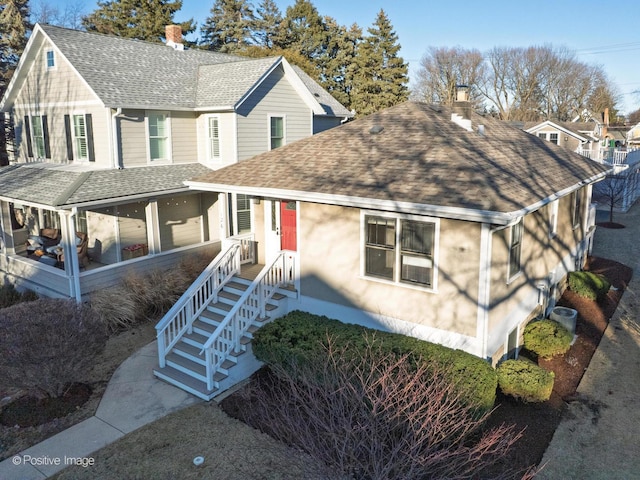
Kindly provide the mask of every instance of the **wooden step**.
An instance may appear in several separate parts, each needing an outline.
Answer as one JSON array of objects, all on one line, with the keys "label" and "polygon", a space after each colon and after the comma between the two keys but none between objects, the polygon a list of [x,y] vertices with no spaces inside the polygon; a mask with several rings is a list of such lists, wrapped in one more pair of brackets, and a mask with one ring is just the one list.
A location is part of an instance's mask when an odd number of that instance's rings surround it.
[{"label": "wooden step", "polygon": [[218,392],[218,387],[208,391],[206,383],[196,379],[181,371],[169,366],[165,366],[167,367],[154,369],[153,373],[158,378],[186,391],[206,401],[211,400]]},{"label": "wooden step", "polygon": [[205,365],[206,361],[204,354],[199,353],[202,351],[202,347],[195,346],[183,341],[179,341],[174,347],[172,351],[173,352],[198,364]]},{"label": "wooden step", "polygon": [[201,381],[206,381],[206,367],[203,365],[188,359],[172,351],[166,355],[166,364]]}]

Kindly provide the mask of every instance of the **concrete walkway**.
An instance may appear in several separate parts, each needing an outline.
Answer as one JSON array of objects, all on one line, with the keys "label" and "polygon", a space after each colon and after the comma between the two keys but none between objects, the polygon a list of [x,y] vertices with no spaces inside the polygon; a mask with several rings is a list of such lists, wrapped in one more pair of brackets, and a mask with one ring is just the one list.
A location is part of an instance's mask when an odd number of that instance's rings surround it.
[{"label": "concrete walkway", "polygon": [[596,233],[593,255],[618,261],[633,268],[634,275],[577,389],[579,400],[570,403],[541,463],[544,467],[536,479],[546,480],[567,479],[594,480],[627,480],[640,479],[640,405],[640,249],[640,202],[626,214],[614,214],[614,221],[624,224],[627,228],[618,230],[599,228]]},{"label": "concrete walkway", "polygon": [[0,462],[0,480],[39,480],[44,479],[62,470],[72,462],[92,462],[91,454],[125,435],[174,411],[202,401],[179,389],[158,380],[153,376],[152,371],[157,363],[157,345],[155,341],[141,349],[123,363],[116,371],[109,382],[104,395],[94,416],[42,442]]}]

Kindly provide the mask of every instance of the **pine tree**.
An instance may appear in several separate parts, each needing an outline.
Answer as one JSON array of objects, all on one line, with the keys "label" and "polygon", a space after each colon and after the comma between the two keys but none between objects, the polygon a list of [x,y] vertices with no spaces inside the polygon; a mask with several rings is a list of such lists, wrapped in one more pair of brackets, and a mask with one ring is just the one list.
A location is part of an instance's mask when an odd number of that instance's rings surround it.
[{"label": "pine tree", "polygon": [[[156,42],[161,42],[164,38],[166,25],[175,24],[173,17],[182,7],[182,0],[108,0],[97,2],[99,8],[82,19],[83,26],[89,31],[115,35],[123,37]],[[196,30],[196,23],[191,19],[178,24],[182,27],[183,33],[187,34]]]},{"label": "pine tree", "polygon": [[[28,0],[0,0],[0,34],[0,98],[2,98],[19,60],[20,56],[23,52],[27,42],[28,35],[32,28],[29,18],[29,11]],[[0,166],[8,165],[7,144],[9,130],[5,124],[6,116],[0,112]]]},{"label": "pine tree", "polygon": [[408,66],[398,54],[400,49],[397,36],[386,13],[381,9],[373,26],[368,29],[368,34],[358,48],[358,71],[354,89],[352,93],[352,106],[356,111],[357,115],[363,116],[405,101],[408,97]]},{"label": "pine tree", "polygon": [[315,6],[308,0],[296,0],[295,4],[287,8],[285,16],[280,26],[280,30],[278,36],[274,40],[275,46],[284,49],[298,51],[303,55],[315,62],[316,58],[321,56],[326,46],[327,38],[326,27],[322,18],[319,14]]},{"label": "pine tree", "polygon": [[200,43],[210,50],[219,51],[223,53],[234,53],[245,48],[253,43],[252,34],[255,18],[251,5],[245,0],[215,0],[211,11],[211,15],[201,27],[202,39]]},{"label": "pine tree", "polygon": [[254,39],[259,46],[270,48],[274,47],[274,40],[277,36],[281,24],[283,20],[281,12],[273,0],[263,0],[258,6],[256,10],[256,17],[254,27]]}]

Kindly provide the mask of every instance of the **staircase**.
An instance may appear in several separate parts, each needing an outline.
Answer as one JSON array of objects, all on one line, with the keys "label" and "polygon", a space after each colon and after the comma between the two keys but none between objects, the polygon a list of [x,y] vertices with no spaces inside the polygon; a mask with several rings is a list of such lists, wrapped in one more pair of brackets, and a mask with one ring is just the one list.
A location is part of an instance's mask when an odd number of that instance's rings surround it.
[{"label": "staircase", "polygon": [[233,246],[218,256],[157,325],[159,366],[154,372],[155,376],[165,381],[208,401],[249,376],[260,367],[261,363],[253,356],[250,343],[256,330],[269,321],[287,313],[287,299],[298,295],[293,287],[296,252],[282,252],[272,264],[264,267],[253,281],[240,277],[240,248]]}]

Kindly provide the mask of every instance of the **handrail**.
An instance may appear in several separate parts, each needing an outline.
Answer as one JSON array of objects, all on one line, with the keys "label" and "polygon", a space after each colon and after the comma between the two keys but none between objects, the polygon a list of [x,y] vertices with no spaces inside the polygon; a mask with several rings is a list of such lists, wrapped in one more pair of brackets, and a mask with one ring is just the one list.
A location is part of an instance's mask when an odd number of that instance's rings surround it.
[{"label": "handrail", "polygon": [[200,353],[205,352],[207,384],[209,390],[213,389],[213,376],[232,351],[240,352],[240,341],[258,316],[266,314],[266,305],[280,286],[289,283],[293,283],[296,275],[295,264],[296,252],[282,251],[270,265],[265,266],[232,308],[204,345]]},{"label": "handrail", "polygon": [[240,271],[240,244],[234,243],[217,255],[159,322],[156,326],[160,369],[166,366],[165,356],[179,340],[182,335],[191,329],[194,321],[211,301],[217,300],[218,293],[222,288],[233,276]]}]

